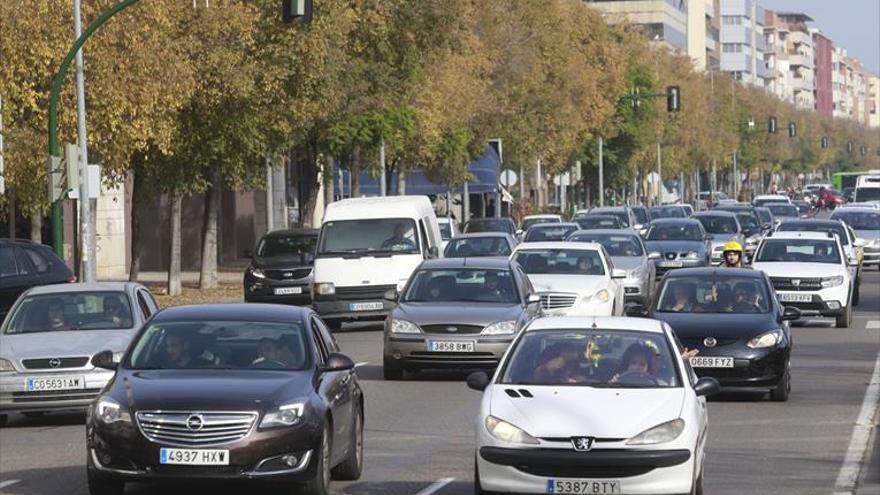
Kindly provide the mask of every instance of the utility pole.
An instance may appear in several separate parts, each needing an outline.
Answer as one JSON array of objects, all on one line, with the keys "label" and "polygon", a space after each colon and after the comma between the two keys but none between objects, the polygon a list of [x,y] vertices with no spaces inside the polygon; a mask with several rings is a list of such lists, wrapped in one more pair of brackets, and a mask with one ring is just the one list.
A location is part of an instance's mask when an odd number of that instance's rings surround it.
[{"label": "utility pole", "polygon": [[733,155],[733,193],[734,199],[738,200],[739,196],[739,186],[740,180],[738,172],[737,154],[737,150],[738,149],[734,148]]},{"label": "utility pole", "polygon": [[387,195],[386,176],[386,162],[385,151],[384,138],[381,142],[379,152],[380,169],[381,169],[380,181],[379,194],[383,197]]},{"label": "utility pole", "polygon": [[657,151],[657,194],[656,204],[658,205],[662,204],[662,190],[663,186],[662,177],[662,168],[661,145],[659,140],[656,145]]},{"label": "utility pole", "polygon": [[[76,88],[77,110],[77,127],[79,154],[79,212],[81,255],[82,267],[81,277],[84,282],[94,282],[96,278],[95,241],[93,227],[91,220],[91,200],[89,188],[89,179],[87,145],[83,61],[82,47],[76,53]],[[79,39],[81,35],[81,0],[74,0],[74,23],[75,39]]]},{"label": "utility pole", "polygon": [[267,225],[266,230],[268,232],[274,230],[275,221],[274,220],[274,190],[272,162],[272,158],[271,154],[267,149],[266,156],[266,190],[265,194],[266,208],[266,221]]},{"label": "utility pole", "polygon": [[[2,95],[0,95],[0,194],[5,194],[5,165],[3,153],[4,149],[3,142],[3,102]],[[9,236],[12,238],[15,236],[11,235]]]},{"label": "utility pole", "polygon": [[604,142],[602,137],[599,137],[598,142],[598,149],[599,153],[598,158],[598,172],[599,206],[602,207],[604,206],[604,155]]}]

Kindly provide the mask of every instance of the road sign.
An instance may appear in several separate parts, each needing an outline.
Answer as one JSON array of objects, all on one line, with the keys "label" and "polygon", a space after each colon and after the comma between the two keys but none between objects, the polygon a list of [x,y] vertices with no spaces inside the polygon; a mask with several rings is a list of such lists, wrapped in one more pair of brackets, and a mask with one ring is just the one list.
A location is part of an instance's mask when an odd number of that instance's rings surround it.
[{"label": "road sign", "polygon": [[554,177],[553,179],[554,185],[559,186],[563,185],[568,186],[570,185],[570,175],[567,171]]},{"label": "road sign", "polygon": [[512,170],[508,170],[501,171],[499,178],[500,183],[505,187],[511,187],[517,184],[518,180],[517,174]]},{"label": "road sign", "polygon": [[[89,197],[92,199],[97,199],[99,195],[101,187],[101,169],[100,165],[94,164],[89,164],[88,168],[89,188]],[[79,199],[79,187],[74,188],[69,188],[67,196],[70,199]]]}]

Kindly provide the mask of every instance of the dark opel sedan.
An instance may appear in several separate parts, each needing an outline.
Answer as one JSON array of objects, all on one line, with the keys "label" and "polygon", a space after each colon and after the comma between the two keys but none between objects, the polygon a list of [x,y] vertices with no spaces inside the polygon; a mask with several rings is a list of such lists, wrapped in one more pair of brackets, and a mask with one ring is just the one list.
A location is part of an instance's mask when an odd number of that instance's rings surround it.
[{"label": "dark opel sedan", "polygon": [[427,260],[418,267],[399,297],[399,303],[386,320],[384,335],[384,351],[383,368],[385,380],[403,379],[404,370],[495,368],[512,340],[525,324],[540,313],[540,298],[534,291],[525,274],[517,263],[506,258],[460,258]]},{"label": "dark opel sedan", "polygon": [[308,494],[327,495],[330,478],[352,480],[360,477],[363,459],[363,397],[351,359],[342,354],[324,323],[309,309],[265,304],[174,307],[160,312],[140,330],[120,363],[115,363],[109,350],[95,355],[93,365],[116,370],[116,375],[89,409],[87,420],[87,470],[89,490],[94,495],[123,494],[125,482],[170,479],[268,480],[294,485]]},{"label": "dark opel sedan", "polygon": [[635,305],[628,309],[628,316],[648,316],[669,323],[683,347],[700,351],[689,361],[699,377],[708,376],[718,380],[723,389],[768,392],[773,401],[787,401],[791,385],[790,358],[792,343],[789,321],[800,318],[800,312],[795,308],[781,306],[766,274],[758,270],[708,267],[677,270],[666,275],[661,282],[651,308]]}]

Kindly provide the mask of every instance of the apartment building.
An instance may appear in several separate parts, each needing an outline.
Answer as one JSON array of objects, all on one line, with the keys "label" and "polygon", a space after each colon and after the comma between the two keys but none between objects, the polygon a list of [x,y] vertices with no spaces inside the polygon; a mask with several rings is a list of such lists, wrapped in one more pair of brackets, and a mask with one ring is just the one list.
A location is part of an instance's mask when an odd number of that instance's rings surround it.
[{"label": "apartment building", "polygon": [[814,29],[812,33],[814,49],[815,73],[814,81],[815,83],[814,98],[816,111],[820,114],[827,117],[833,117],[834,105],[833,82],[834,78],[833,55],[834,48],[831,40],[819,31]]},{"label": "apartment building", "polygon": [[771,75],[766,66],[765,57],[767,46],[764,30],[765,10],[754,0],[724,0],[720,5],[721,24],[720,37],[722,48],[720,69],[731,74],[735,79],[745,84],[764,89]]},{"label": "apartment building", "polygon": [[869,127],[875,129],[880,128],[880,77],[872,75],[869,84],[869,100],[871,105],[869,113]]},{"label": "apartment building", "polygon": [[811,110],[815,109],[815,69],[813,36],[807,23],[813,21],[807,14],[793,12],[777,12],[766,10],[765,15],[764,31],[768,47],[765,59],[769,74],[767,87],[769,91],[781,99],[792,103],[799,108]]}]

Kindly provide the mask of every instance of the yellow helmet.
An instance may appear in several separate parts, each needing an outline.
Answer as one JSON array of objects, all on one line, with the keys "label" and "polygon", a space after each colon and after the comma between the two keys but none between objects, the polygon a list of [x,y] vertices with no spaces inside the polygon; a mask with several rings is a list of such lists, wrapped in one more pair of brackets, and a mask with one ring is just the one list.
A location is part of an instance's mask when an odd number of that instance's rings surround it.
[{"label": "yellow helmet", "polygon": [[728,252],[733,251],[737,252],[742,253],[743,249],[742,245],[738,241],[732,240],[724,244],[723,248],[723,252]]}]

